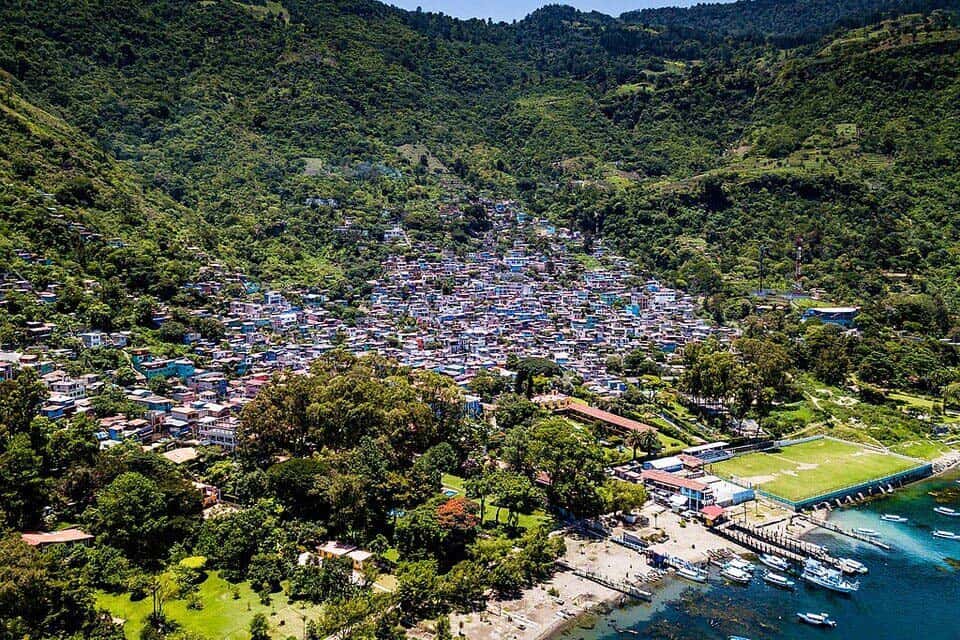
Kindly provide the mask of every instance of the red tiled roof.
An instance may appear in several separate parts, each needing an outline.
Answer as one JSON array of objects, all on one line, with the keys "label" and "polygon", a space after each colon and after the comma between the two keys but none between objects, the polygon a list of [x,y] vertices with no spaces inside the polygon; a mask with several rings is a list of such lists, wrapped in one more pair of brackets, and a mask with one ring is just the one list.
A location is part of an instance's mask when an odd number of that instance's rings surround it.
[{"label": "red tiled roof", "polygon": [[699,458],[695,456],[690,455],[681,453],[678,457],[683,464],[688,466],[695,467],[699,467],[703,466],[704,462]]},{"label": "red tiled roof", "polygon": [[713,519],[718,518],[724,514],[724,509],[717,505],[709,505],[702,508],[701,513],[708,518]]},{"label": "red tiled roof", "polygon": [[667,472],[653,469],[642,470],[641,476],[644,481],[650,480],[662,484],[679,488],[686,488],[695,491],[702,492],[707,489],[707,485],[702,483]]},{"label": "red tiled roof", "polygon": [[607,423],[617,427],[631,431],[655,431],[654,427],[593,407],[572,402],[566,408],[566,410],[575,413]]}]

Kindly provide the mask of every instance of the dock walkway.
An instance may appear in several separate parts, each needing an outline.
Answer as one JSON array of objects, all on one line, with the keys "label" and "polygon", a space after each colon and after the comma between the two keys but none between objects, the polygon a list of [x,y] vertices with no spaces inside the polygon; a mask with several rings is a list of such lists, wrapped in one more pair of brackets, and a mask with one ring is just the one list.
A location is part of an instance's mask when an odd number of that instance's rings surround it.
[{"label": "dock walkway", "polygon": [[877,547],[885,551],[891,551],[892,547],[889,545],[869,536],[859,534],[853,531],[843,529],[837,525],[824,520],[819,519],[809,515],[803,514],[796,517],[804,519],[815,526],[837,533]]},{"label": "dock walkway", "polygon": [[802,563],[809,556],[829,561],[833,560],[818,546],[805,543],[794,538],[776,535],[771,532],[736,524],[731,522],[713,529],[714,532],[744,547],[760,553],[778,555],[795,562]]},{"label": "dock walkway", "polygon": [[647,601],[651,601],[653,596],[651,592],[641,589],[634,585],[626,582],[618,581],[611,579],[596,573],[573,567],[561,561],[557,561],[558,566],[564,569],[569,570],[575,575],[615,591],[622,593],[638,600]]}]

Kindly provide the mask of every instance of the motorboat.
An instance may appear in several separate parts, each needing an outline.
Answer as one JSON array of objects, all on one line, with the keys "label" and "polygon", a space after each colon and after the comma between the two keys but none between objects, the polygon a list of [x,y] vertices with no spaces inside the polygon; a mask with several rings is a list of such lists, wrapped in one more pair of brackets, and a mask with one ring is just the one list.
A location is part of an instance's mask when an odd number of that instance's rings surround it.
[{"label": "motorboat", "polygon": [[946,507],[940,506],[935,508],[934,507],[934,512],[938,513],[938,514],[950,517],[960,517],[960,511]]},{"label": "motorboat", "polygon": [[761,554],[758,558],[761,563],[772,569],[779,571],[788,571],[790,567],[789,561],[779,556],[768,554]]},{"label": "motorboat", "polygon": [[811,613],[797,613],[798,618],[803,622],[814,626],[827,627],[832,628],[837,626],[836,621],[830,619],[828,613]]},{"label": "motorboat", "polygon": [[744,572],[751,573],[755,570],[755,565],[748,561],[738,557],[734,557],[727,562],[724,566],[738,569]]},{"label": "motorboat", "polygon": [[752,578],[752,574],[742,569],[728,565],[721,570],[721,575],[731,581],[740,584],[748,584]]},{"label": "motorboat", "polygon": [[805,563],[801,578],[810,584],[834,591],[840,593],[848,594],[859,590],[860,585],[858,581],[851,581],[844,577],[842,572],[825,566],[815,559],[809,558]]},{"label": "motorboat", "polygon": [[680,567],[678,567],[676,573],[681,577],[700,583],[706,583],[708,576],[708,572],[705,570],[693,565],[687,565]]},{"label": "motorboat", "polygon": [[863,564],[856,560],[848,558],[839,558],[839,568],[843,573],[850,574],[864,574],[868,573],[868,568]]},{"label": "motorboat", "polygon": [[938,538],[950,540],[960,540],[960,534],[948,531],[942,530],[935,530],[932,535]]},{"label": "motorboat", "polygon": [[879,538],[880,534],[875,530],[867,528],[856,528],[852,530],[854,533],[870,538]]},{"label": "motorboat", "polygon": [[781,574],[776,573],[772,571],[768,571],[763,577],[764,581],[774,586],[786,589],[792,589],[795,585],[794,581]]},{"label": "motorboat", "polygon": [[752,639],[742,636],[731,635],[730,637],[729,635],[727,640],[750,640]]},{"label": "motorboat", "polygon": [[894,514],[883,514],[880,519],[884,521],[898,523],[904,523],[908,522],[908,518],[900,515]]}]

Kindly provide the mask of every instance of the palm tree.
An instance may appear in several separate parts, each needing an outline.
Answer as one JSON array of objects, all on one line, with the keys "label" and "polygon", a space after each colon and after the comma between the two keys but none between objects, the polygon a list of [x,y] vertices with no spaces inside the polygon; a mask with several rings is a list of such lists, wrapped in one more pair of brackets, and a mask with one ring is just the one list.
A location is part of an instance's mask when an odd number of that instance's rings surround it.
[{"label": "palm tree", "polygon": [[637,430],[632,430],[625,436],[624,442],[626,445],[632,448],[632,459],[637,460],[637,450],[642,447],[643,442],[644,432]]},{"label": "palm tree", "polygon": [[640,432],[640,436],[639,447],[645,451],[648,456],[652,456],[661,450],[662,446],[660,442],[656,431],[652,429]]}]

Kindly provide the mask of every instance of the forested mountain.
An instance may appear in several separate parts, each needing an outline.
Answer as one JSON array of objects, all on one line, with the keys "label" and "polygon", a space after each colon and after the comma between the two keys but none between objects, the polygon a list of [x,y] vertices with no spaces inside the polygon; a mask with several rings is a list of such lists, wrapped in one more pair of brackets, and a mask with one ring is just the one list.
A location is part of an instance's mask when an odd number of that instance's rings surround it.
[{"label": "forested mountain", "polygon": [[858,27],[890,17],[938,8],[950,9],[956,6],[951,2],[929,2],[925,0],[847,0],[838,2],[834,0],[738,0],[730,3],[716,4],[705,3],[685,8],[666,7],[627,12],[619,16],[623,21],[662,26],[683,27],[714,33],[742,37],[769,38],[783,45],[797,44],[814,40],[841,27],[847,28]]},{"label": "forested mountain", "polygon": [[[376,231],[399,219],[414,233],[456,246],[469,239],[469,225],[451,226],[437,217],[438,206],[477,195],[521,199],[532,211],[607,237],[645,266],[699,292],[732,296],[755,284],[757,251],[765,244],[771,257],[771,284],[787,285],[795,240],[801,238],[808,260],[805,285],[827,288],[837,298],[877,296],[898,288],[936,291],[956,306],[957,115],[960,39],[954,1],[761,1],[629,13],[620,19],[551,5],[512,25],[404,11],[371,1],[265,2],[154,0],[148,2],[24,1],[0,8],[0,61],[3,89],[0,167],[4,188],[2,260],[15,268],[17,249],[46,253],[54,269],[79,264],[82,272],[167,297],[192,273],[197,261],[216,259],[269,282],[350,287],[377,270],[377,248],[340,242],[332,229],[349,217]],[[77,247],[69,223],[73,221],[120,243]],[[890,271],[906,272],[912,283],[884,279]],[[55,213],[40,191],[54,194]]]}]

